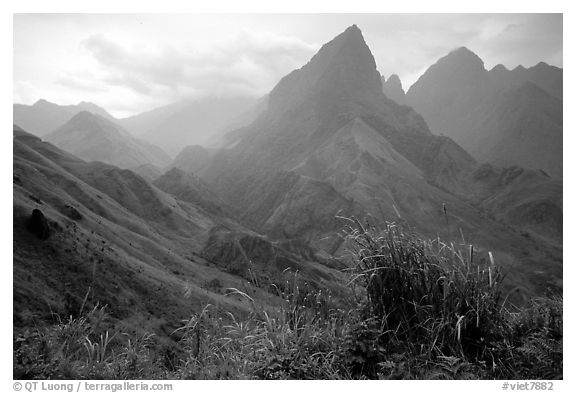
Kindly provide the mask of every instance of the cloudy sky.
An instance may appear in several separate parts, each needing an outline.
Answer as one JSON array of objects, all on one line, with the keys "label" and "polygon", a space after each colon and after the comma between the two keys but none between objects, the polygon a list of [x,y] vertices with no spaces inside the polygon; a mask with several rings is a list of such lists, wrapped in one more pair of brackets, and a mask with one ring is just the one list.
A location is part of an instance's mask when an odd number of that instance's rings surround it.
[{"label": "cloudy sky", "polygon": [[227,14],[130,15],[78,14],[15,14],[14,19],[14,102],[31,104],[41,98],[60,104],[75,104],[81,101],[92,101],[118,117],[128,116],[187,97],[199,97],[207,95],[245,95],[260,96],[269,91],[282,76],[306,63],[319,47],[353,23],[359,26],[375,57],[379,70],[385,77],[397,72],[406,90],[427,67],[456,47],[466,46],[480,56],[488,69],[500,63],[512,69],[520,64],[528,67],[542,61],[558,66],[563,65],[562,38],[563,20],[560,14],[305,14],[301,15]]}]

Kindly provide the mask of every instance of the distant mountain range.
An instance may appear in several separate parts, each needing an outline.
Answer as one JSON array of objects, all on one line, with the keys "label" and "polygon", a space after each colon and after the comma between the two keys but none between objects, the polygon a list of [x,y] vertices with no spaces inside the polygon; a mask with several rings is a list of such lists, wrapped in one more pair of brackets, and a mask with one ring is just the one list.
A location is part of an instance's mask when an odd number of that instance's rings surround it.
[{"label": "distant mountain range", "polygon": [[31,105],[13,104],[13,122],[21,127],[38,136],[43,136],[53,131],[67,122],[74,116],[80,112],[85,111],[96,114],[110,120],[115,120],[110,114],[100,107],[92,103],[86,102],[82,102],[77,105],[58,105],[42,99]]},{"label": "distant mountain range", "polygon": [[426,121],[434,133],[451,137],[480,161],[502,166],[515,165],[532,169],[541,169],[551,176],[562,179],[562,108],[563,80],[562,69],[542,63],[527,69],[521,66],[509,71],[502,65],[498,65],[489,71],[485,69],[483,61],[467,48],[462,47],[441,58],[433,65],[413,84],[404,96],[398,87],[398,81],[392,77],[384,86],[384,93],[396,101],[413,107]]},{"label": "distant mountain range", "polygon": [[13,124],[18,124],[29,132],[42,137],[61,127],[80,112],[87,112],[97,115],[116,124],[137,138],[159,147],[173,157],[188,145],[197,145],[220,146],[226,143],[225,134],[229,131],[250,123],[266,106],[266,97],[259,99],[248,97],[225,98],[208,96],[196,99],[186,99],[126,118],[116,119],[103,109],[92,103],[82,102],[77,105],[61,106],[41,99],[33,105],[13,104]]}]

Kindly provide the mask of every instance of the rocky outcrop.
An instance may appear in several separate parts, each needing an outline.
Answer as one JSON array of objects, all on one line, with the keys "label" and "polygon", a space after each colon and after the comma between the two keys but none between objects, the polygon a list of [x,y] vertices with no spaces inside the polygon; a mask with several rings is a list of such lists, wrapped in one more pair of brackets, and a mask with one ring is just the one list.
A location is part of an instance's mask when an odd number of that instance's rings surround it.
[{"label": "rocky outcrop", "polygon": [[40,209],[34,209],[29,219],[27,227],[29,231],[35,234],[39,239],[44,240],[48,239],[50,235],[50,229],[48,221]]}]

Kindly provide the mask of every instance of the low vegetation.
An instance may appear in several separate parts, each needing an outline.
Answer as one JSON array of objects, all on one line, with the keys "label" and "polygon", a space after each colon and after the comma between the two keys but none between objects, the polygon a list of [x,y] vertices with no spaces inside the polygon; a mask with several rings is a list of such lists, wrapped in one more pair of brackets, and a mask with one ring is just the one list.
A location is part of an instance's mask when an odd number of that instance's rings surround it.
[{"label": "low vegetation", "polygon": [[490,254],[482,259],[473,248],[442,243],[439,239],[426,241],[391,224],[384,229],[366,227],[356,220],[350,220],[346,238],[350,255],[348,272],[350,296],[343,298],[315,288],[300,277],[297,272],[286,272],[286,282],[266,285],[283,300],[281,306],[272,307],[257,303],[245,292],[232,288],[225,289],[229,296],[240,296],[252,302],[252,312],[248,317],[240,318],[210,303],[171,334],[177,345],[171,347],[158,337],[150,334],[123,334],[106,325],[106,307],[96,307],[76,318],[70,317],[48,327],[27,330],[14,339],[14,377],[20,379],[96,378],[115,379],[461,379],[562,379],[563,366],[562,347],[562,299],[558,297],[537,298],[519,308],[510,304],[502,290],[503,275]]}]

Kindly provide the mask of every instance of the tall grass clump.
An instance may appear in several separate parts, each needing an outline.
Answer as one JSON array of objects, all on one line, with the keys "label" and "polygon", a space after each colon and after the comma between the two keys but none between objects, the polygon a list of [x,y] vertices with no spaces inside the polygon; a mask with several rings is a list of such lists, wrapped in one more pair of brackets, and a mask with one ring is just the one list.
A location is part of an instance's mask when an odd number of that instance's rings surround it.
[{"label": "tall grass clump", "polygon": [[452,356],[470,361],[495,361],[492,355],[496,343],[508,334],[508,325],[504,317],[501,285],[503,277],[499,268],[494,264],[493,259],[486,263],[479,259],[475,261],[472,247],[462,250],[435,240],[425,240],[392,224],[388,224],[384,229],[363,226],[358,220],[352,220],[346,235],[353,256],[352,281],[366,288],[366,302],[365,315],[371,329],[376,331],[378,344],[387,354],[408,351],[415,356],[423,356],[427,358]]},{"label": "tall grass clump", "polygon": [[158,346],[150,333],[128,335],[110,331],[106,306],[97,305],[93,309],[82,312],[75,318],[70,315],[66,320],[56,315],[56,324],[26,330],[15,337],[13,360],[15,379],[135,379],[168,378],[169,374],[152,355],[151,348]]},{"label": "tall grass clump", "polygon": [[343,311],[337,308],[328,292],[314,289],[296,273],[287,272],[286,282],[281,285],[273,284],[278,297],[283,301],[275,307],[264,307],[256,302],[247,294],[231,287],[227,293],[231,296],[239,296],[249,300],[252,305],[252,311],[248,317],[240,320],[232,313],[223,311],[209,304],[199,313],[192,316],[179,331],[182,333],[182,343],[188,356],[181,370],[181,378],[216,379],[224,378],[289,379],[328,379],[341,378],[340,353],[347,331],[347,321]]}]

